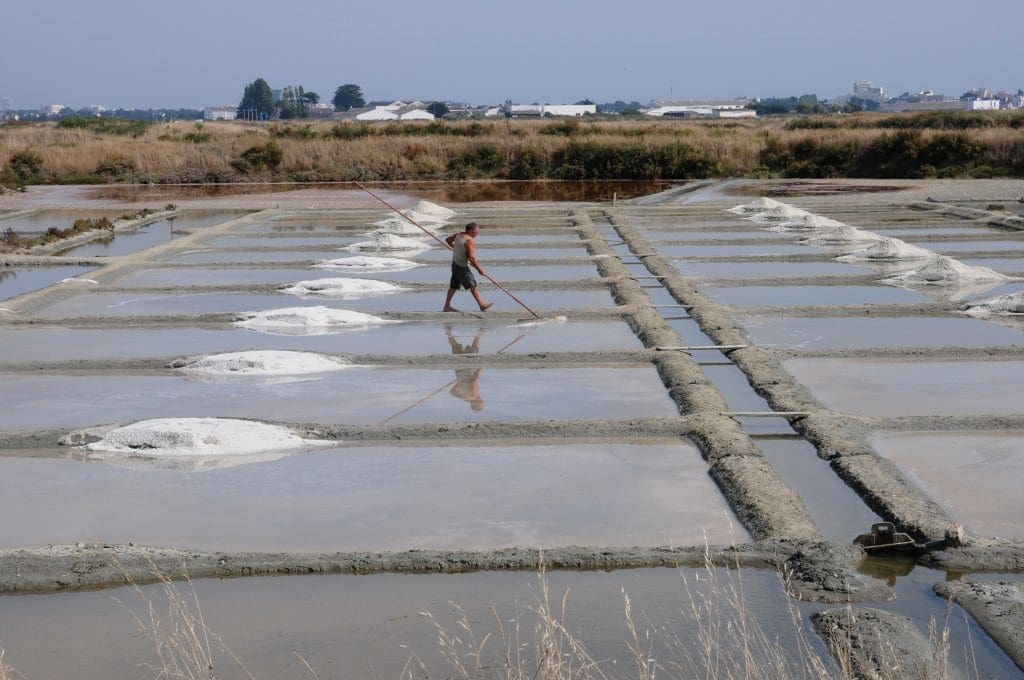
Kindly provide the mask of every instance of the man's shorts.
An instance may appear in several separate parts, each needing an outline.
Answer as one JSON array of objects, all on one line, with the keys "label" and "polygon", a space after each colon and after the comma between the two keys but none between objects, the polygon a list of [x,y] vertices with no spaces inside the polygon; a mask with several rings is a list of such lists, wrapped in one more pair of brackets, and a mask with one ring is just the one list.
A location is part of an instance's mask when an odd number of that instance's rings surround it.
[{"label": "man's shorts", "polygon": [[478,286],[477,281],[469,267],[463,267],[452,262],[451,271],[450,288],[456,289],[463,288],[469,290]]}]

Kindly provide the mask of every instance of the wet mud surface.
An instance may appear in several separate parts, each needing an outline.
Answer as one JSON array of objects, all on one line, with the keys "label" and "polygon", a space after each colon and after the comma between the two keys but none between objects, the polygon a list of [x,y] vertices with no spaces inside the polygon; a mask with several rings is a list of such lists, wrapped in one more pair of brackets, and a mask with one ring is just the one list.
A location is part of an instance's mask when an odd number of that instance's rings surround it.
[{"label": "wet mud surface", "polygon": [[[457,220],[484,224],[480,255],[546,316],[565,313],[570,323],[516,335],[515,322],[530,315],[506,298],[489,314],[443,314],[428,301],[443,296],[446,256],[438,250],[422,258],[426,268],[368,275],[414,288],[395,297],[328,303],[406,322],[386,329],[319,335],[267,335],[233,328],[235,306],[160,305],[156,301],[232,295],[274,299],[273,286],[303,278],[348,275],[311,268],[330,242],[327,232],[348,240],[384,213],[361,197],[303,190],[250,200],[251,213],[191,229],[141,252],[98,259],[52,259],[53,264],[92,266],[95,284],[63,283],[10,297],[0,315],[0,335],[15,342],[4,372],[13,392],[34,396],[30,410],[15,412],[0,424],[0,462],[43,489],[47,466],[92,466],[66,454],[95,435],[73,429],[108,426],[192,402],[200,415],[237,415],[285,425],[304,437],[366,447],[394,442],[440,447],[438,461],[456,455],[461,441],[516,448],[526,442],[607,438],[628,442],[669,437],[699,453],[695,474],[741,528],[734,545],[724,547],[720,528],[712,540],[711,557],[788,573],[790,594],[821,602],[881,602],[893,597],[891,584],[863,566],[864,551],[848,542],[875,520],[891,521],[917,543],[909,557],[937,569],[1024,572],[1024,545],[1011,525],[995,521],[877,449],[878,433],[997,432],[1020,437],[1024,419],[1015,398],[1024,384],[1024,369],[1015,354],[1021,332],[1008,325],[957,316],[958,300],[877,285],[887,268],[839,262],[834,251],[797,246],[784,237],[742,236],[761,227],[723,210],[736,204],[735,191],[782,192],[801,208],[868,229],[917,232],[921,246],[989,261],[1018,259],[1024,239],[1006,229],[980,240],[974,226],[1004,218],[954,204],[968,191],[985,200],[1023,190],[1020,182],[818,184],[797,187],[741,182],[681,189],[618,204],[457,204]],[[621,531],[516,530],[487,529],[487,512],[457,507],[436,523],[437,541],[362,543],[324,544],[216,545],[214,530],[205,541],[132,533],[132,547],[121,534],[39,537],[62,545],[32,547],[35,531],[13,532],[0,556],[0,591],[6,593],[106,587],[124,582],[111,557],[145,581],[150,559],[169,573],[222,577],[280,573],[450,572],[536,568],[539,547],[554,568],[607,569],[700,564],[705,549],[688,533],[664,539],[681,548],[655,548],[656,537]],[[343,385],[344,371],[325,381],[207,383],[174,375],[167,362],[216,350],[297,349],[368,359],[355,384]],[[679,463],[614,513],[625,526],[659,510],[653,499],[685,495]],[[631,463],[613,456],[579,497],[567,495],[562,516],[600,517],[585,502],[614,490],[615,465]],[[435,377],[389,401],[390,411],[372,400],[413,375]],[[257,463],[248,476],[311,461],[322,452]],[[477,484],[497,488],[521,482],[544,489],[510,467],[511,481],[487,476]],[[460,511],[485,521],[467,534],[456,531]],[[230,414],[225,403],[259,404],[259,394],[268,395],[263,408]],[[47,264],[36,256],[10,256],[8,267]],[[616,371],[647,375],[633,393]],[[103,313],[103,304],[137,304],[122,315]],[[248,196],[214,200],[220,208],[245,206]],[[983,483],[993,496],[1013,492],[993,479]],[[593,393],[570,378],[592,374]],[[835,494],[820,494],[822,478],[839,485]],[[467,383],[454,398],[445,380]],[[396,192],[395,199],[408,209],[416,199]],[[473,306],[461,292],[455,304],[468,312]],[[801,466],[793,457],[811,455],[816,465]],[[891,623],[901,641],[908,623]],[[484,283],[485,295],[497,299],[501,292]],[[316,233],[308,245],[293,234]],[[546,394],[540,375],[554,376]],[[440,471],[424,461],[423,476]],[[272,406],[293,402],[294,412]],[[950,469],[961,463],[951,450]]]}]

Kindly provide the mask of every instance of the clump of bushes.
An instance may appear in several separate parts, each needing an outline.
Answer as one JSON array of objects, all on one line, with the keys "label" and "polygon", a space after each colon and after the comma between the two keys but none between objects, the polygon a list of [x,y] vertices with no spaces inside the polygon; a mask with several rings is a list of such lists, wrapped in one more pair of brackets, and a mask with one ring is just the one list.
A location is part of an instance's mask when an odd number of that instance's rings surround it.
[{"label": "clump of bushes", "polygon": [[8,182],[20,184],[36,181],[42,178],[42,156],[30,149],[26,149],[13,154],[9,160],[5,175]]},{"label": "clump of bushes", "polygon": [[269,133],[273,138],[283,138],[305,140],[315,139],[318,135],[311,125],[281,125],[275,124],[270,126]]},{"label": "clump of bushes", "polygon": [[41,242],[45,244],[79,235],[89,231],[102,229],[113,231],[114,227],[113,223],[106,217],[96,219],[90,218],[86,218],[75,220],[71,227],[61,228],[56,226],[48,228],[41,238]]},{"label": "clump of bushes", "polygon": [[682,143],[676,143],[654,146],[615,145],[590,142],[583,143],[574,141],[554,154],[552,174],[557,178],[574,180],[597,179],[690,179],[711,177],[719,171],[717,165],[706,152]]},{"label": "clump of bushes", "polygon": [[504,156],[495,144],[479,144],[466,151],[452,156],[447,165],[448,174],[453,178],[465,178],[469,176],[480,177],[495,177],[501,175],[505,165]]},{"label": "clump of bushes", "polygon": [[124,181],[131,178],[134,174],[136,167],[133,160],[122,156],[118,156],[104,160],[98,164],[95,170],[95,174],[108,181]]},{"label": "clump of bushes", "polygon": [[273,170],[277,168],[283,159],[283,149],[277,142],[271,140],[263,144],[254,145],[242,153],[240,157],[230,164],[238,171],[244,173],[256,171]]}]

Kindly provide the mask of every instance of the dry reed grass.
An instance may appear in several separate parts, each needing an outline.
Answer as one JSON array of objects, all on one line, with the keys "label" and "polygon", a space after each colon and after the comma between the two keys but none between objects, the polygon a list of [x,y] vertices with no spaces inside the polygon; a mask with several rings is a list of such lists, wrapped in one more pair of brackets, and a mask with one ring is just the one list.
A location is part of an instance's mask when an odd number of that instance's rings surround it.
[{"label": "dry reed grass", "polygon": [[[173,123],[153,125],[137,137],[100,133],[83,129],[65,129],[49,123],[0,126],[0,164],[22,151],[31,150],[42,158],[40,182],[210,182],[279,180],[314,181],[441,179],[452,178],[451,161],[482,147],[496,149],[504,166],[493,171],[469,167],[469,177],[504,176],[517,156],[528,150],[550,160],[574,142],[633,150],[639,154],[680,144],[709,159],[716,177],[786,172],[786,168],[763,168],[762,155],[769,143],[789,149],[804,142],[827,147],[849,145],[861,151],[898,130],[869,126],[880,118],[850,117],[823,129],[786,128],[791,119],[766,118],[751,121],[609,120],[455,122],[429,125],[332,123],[327,121],[267,125],[241,122]],[[959,130],[925,129],[918,131],[925,143],[941,134],[958,134],[980,146],[980,173],[1018,175],[1024,171],[1024,130],[1006,125]],[[283,160],[275,170],[244,173],[233,165],[245,150],[273,138],[283,148]],[[133,170],[115,178],[103,175],[98,169],[114,161],[126,161]]]}]

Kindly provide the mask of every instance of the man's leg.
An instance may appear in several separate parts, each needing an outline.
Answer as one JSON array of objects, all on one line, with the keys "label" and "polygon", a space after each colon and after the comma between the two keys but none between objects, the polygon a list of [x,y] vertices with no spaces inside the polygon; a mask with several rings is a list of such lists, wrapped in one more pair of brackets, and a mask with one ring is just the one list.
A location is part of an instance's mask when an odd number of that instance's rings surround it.
[{"label": "man's leg", "polygon": [[451,302],[455,293],[457,289],[449,287],[447,293],[444,306],[442,310],[446,312],[457,311],[451,307]]},{"label": "man's leg", "polygon": [[481,311],[485,311],[494,305],[492,303],[488,303],[483,301],[478,291],[478,287],[474,287],[470,289],[470,291],[479,306]]}]

